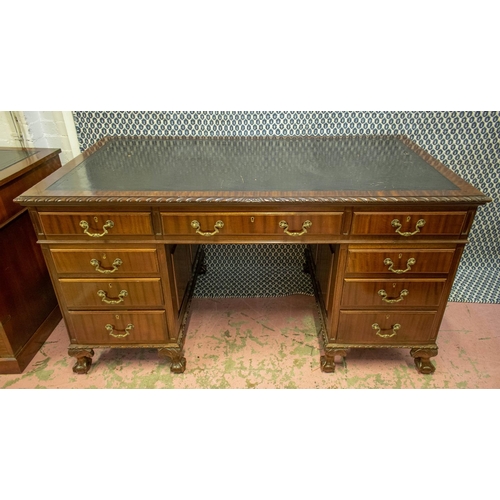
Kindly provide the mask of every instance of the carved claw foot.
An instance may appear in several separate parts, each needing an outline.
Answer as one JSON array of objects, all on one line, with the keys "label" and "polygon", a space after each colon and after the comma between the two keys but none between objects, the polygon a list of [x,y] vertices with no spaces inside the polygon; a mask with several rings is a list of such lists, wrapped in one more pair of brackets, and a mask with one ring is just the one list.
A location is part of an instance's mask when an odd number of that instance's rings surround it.
[{"label": "carved claw foot", "polygon": [[435,370],[435,366],[431,363],[430,358],[435,356],[439,353],[437,348],[427,348],[423,349],[415,348],[410,350],[410,354],[414,359],[415,364],[418,372],[422,374],[432,374]]},{"label": "carved claw foot", "polygon": [[92,358],[94,355],[93,349],[77,348],[69,348],[67,353],[71,356],[76,358],[76,363],[73,367],[73,372],[79,374],[87,374],[90,369],[92,362]]},{"label": "carved claw foot", "polygon": [[320,357],[320,363],[321,371],[328,373],[333,373],[335,370],[335,361],[334,359],[336,355],[339,355],[346,358],[347,353],[345,349],[325,349],[325,355]]},{"label": "carved claw foot", "polygon": [[182,355],[183,353],[182,349],[178,347],[167,347],[158,349],[159,356],[163,358],[167,357],[171,359],[172,363],[170,369],[171,373],[180,374],[184,372],[186,367],[186,358]]},{"label": "carved claw foot", "polygon": [[327,373],[333,373],[335,370],[335,363],[333,358],[330,358],[326,356],[322,356],[321,355],[320,360],[321,371]]}]

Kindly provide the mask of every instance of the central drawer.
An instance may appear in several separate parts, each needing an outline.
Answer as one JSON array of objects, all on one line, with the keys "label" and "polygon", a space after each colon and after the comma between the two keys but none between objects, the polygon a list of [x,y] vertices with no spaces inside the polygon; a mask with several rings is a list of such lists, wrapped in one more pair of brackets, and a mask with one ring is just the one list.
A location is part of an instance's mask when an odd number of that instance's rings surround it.
[{"label": "central drawer", "polygon": [[227,212],[216,213],[208,212],[192,212],[190,213],[162,213],[163,234],[167,235],[192,236],[204,236],[208,237],[230,235],[278,235],[292,238],[319,235],[338,235],[341,231],[343,212],[286,212],[282,213],[242,212],[233,213]]},{"label": "central drawer", "polygon": [[59,282],[63,291],[68,308],[93,307],[119,308],[140,307],[162,307],[164,302],[162,294],[160,278],[146,279],[139,279],[118,280],[100,279],[95,280],[87,279],[60,279]]},{"label": "central drawer", "polygon": [[77,312],[71,311],[67,315],[73,325],[72,332],[72,342],[79,344],[101,345],[116,344],[133,344],[164,343],[168,340],[168,336],[166,324],[165,311],[108,312],[100,311]]}]

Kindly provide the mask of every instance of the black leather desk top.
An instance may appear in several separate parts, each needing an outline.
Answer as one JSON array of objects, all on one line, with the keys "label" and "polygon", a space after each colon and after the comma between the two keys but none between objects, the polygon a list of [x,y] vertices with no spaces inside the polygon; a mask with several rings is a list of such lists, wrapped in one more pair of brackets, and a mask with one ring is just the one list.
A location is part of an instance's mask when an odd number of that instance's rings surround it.
[{"label": "black leather desk top", "polygon": [[169,191],[259,192],[282,191],[345,191],[456,190],[457,186],[396,137],[315,137],[235,138],[142,139],[124,138],[111,140],[59,180],[47,187],[47,194],[63,191]]}]

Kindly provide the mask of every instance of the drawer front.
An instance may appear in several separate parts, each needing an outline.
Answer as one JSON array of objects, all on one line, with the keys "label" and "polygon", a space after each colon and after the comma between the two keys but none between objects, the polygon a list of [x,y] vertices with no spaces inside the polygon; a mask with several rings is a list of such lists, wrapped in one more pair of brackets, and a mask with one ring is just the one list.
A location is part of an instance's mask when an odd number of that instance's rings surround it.
[{"label": "drawer front", "polygon": [[72,236],[90,240],[101,239],[108,239],[117,236],[140,236],[153,235],[153,230],[150,213],[129,212],[101,213],[68,213],[40,212],[39,214],[44,233],[48,236]]},{"label": "drawer front", "polygon": [[423,273],[448,273],[454,256],[455,249],[399,249],[390,248],[386,249],[376,249],[372,250],[364,249],[349,249],[346,270],[347,273],[378,273],[389,274],[393,276],[409,275]]},{"label": "drawer front", "polygon": [[66,302],[68,308],[90,307],[95,308],[97,307],[114,308],[147,307],[160,307],[164,305],[160,278],[152,279],[119,280],[115,279],[84,280],[60,279],[59,282],[64,294]]},{"label": "drawer front", "polygon": [[51,253],[57,272],[61,274],[92,274],[98,276],[140,275],[159,272],[156,249],[122,249],[116,248],[90,249],[57,249],[51,248]]},{"label": "drawer front", "polygon": [[69,312],[68,316],[72,324],[71,338],[73,343],[97,345],[163,343],[168,340],[165,311],[144,311],[116,313],[96,311],[86,312]]},{"label": "drawer front", "polygon": [[196,213],[162,213],[163,233],[167,235],[215,236],[234,235],[278,235],[291,238],[306,237],[313,235],[338,235],[341,231],[343,212],[265,213]]},{"label": "drawer front", "polygon": [[433,326],[436,315],[435,311],[429,312],[402,312],[398,311],[389,313],[382,311],[364,312],[341,311],[336,342],[350,344],[350,343],[370,345],[399,344],[424,344],[432,341],[435,337]]},{"label": "drawer front", "polygon": [[436,307],[439,305],[446,281],[443,277],[442,279],[415,280],[396,280],[358,279],[345,279],[343,289],[341,307],[393,307],[402,308],[412,306],[425,307],[423,306]]},{"label": "drawer front", "polygon": [[354,212],[351,233],[352,235],[376,235],[400,237],[400,238],[417,237],[429,235],[459,235],[462,231],[467,213],[463,212]]}]

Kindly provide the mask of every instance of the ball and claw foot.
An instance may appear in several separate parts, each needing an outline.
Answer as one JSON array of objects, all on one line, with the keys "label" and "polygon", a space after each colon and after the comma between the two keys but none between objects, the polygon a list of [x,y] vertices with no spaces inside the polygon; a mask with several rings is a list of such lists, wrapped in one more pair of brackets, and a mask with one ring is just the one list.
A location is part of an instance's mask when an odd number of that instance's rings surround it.
[{"label": "ball and claw foot", "polygon": [[180,374],[184,372],[186,367],[186,359],[183,355],[181,348],[176,347],[174,348],[162,348],[158,349],[158,353],[160,357],[165,358],[165,357],[170,358],[172,363],[170,369],[171,373]]},{"label": "ball and claw foot", "polygon": [[437,348],[431,349],[421,349],[415,348],[410,351],[410,354],[414,359],[415,364],[418,372],[422,374],[432,374],[435,370],[435,366],[431,363],[430,358],[435,356],[439,353]]},{"label": "ball and claw foot", "polygon": [[185,357],[181,357],[180,359],[174,362],[174,359],[172,362],[171,368],[171,373],[179,374],[184,373],[186,366],[186,359]]},{"label": "ball and claw foot", "polygon": [[67,353],[71,356],[76,358],[76,362],[73,368],[73,372],[77,374],[87,374],[92,364],[92,358],[94,355],[93,349],[69,348]]},{"label": "ball and claw foot", "polygon": [[334,373],[335,371],[335,363],[333,358],[328,358],[325,356],[321,356],[320,359],[320,363],[321,371],[325,373]]},{"label": "ball and claw foot", "polygon": [[334,359],[336,355],[343,356],[341,357],[345,358],[348,352],[344,349],[325,349],[325,354],[320,357],[320,364],[321,370],[325,373],[335,373],[335,361]]}]

